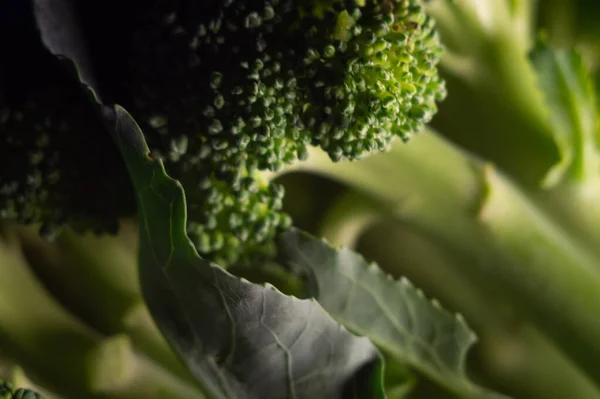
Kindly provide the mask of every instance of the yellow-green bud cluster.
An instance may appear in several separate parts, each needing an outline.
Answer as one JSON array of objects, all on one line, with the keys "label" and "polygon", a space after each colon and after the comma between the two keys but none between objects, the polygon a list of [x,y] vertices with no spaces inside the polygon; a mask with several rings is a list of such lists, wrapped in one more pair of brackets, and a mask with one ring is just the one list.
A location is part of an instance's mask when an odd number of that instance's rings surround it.
[{"label": "yellow-green bud cluster", "polygon": [[191,200],[188,207],[189,220],[187,228],[188,234],[200,253],[221,265],[244,264],[252,263],[255,258],[274,255],[275,251],[274,243],[276,232],[291,226],[291,218],[281,211],[284,192],[283,187],[274,183],[262,182],[259,177],[251,176],[242,177],[238,187],[227,181],[220,180],[210,176],[195,180],[192,174],[183,173],[182,182],[187,189],[188,197],[201,199],[198,201]]},{"label": "yellow-green bud cluster", "polygon": [[367,1],[363,6],[354,0],[225,0],[208,2],[204,6],[189,0],[177,3],[169,2],[144,20],[132,48],[133,58],[131,80],[134,97],[132,107],[149,130],[155,133],[158,148],[165,148],[175,132],[189,136],[189,149],[199,157],[224,169],[258,168],[275,170],[305,155],[308,144],[323,147],[334,160],[359,158],[370,151],[385,149],[394,136],[405,139],[422,128],[436,111],[436,102],[445,96],[444,85],[436,70],[441,48],[431,20],[423,11],[417,0]]},{"label": "yellow-green bud cluster", "polygon": [[22,223],[41,223],[41,232],[50,237],[61,225],[68,224],[80,230],[92,229],[96,232],[113,232],[117,229],[119,217],[133,213],[135,208],[131,187],[121,158],[109,135],[103,128],[90,103],[78,85],[57,62],[41,53],[36,54],[33,46],[28,61],[13,64],[8,60],[4,60],[0,72],[0,219],[10,219]]},{"label": "yellow-green bud cluster", "polygon": [[[350,6],[339,11],[335,7],[326,13],[322,19],[315,18],[303,28],[309,32],[307,39],[316,42],[307,51],[303,62],[306,67],[306,76],[313,77],[305,84],[311,88],[309,105],[304,107],[303,119],[311,126],[311,143],[326,150],[334,161],[342,159],[358,159],[372,151],[384,151],[396,136],[406,141],[413,133],[419,132],[437,110],[435,103],[445,97],[445,88],[436,68],[442,50],[431,19],[425,15],[417,1],[401,0],[385,2],[368,2],[364,7]],[[333,43],[322,38],[335,38]],[[321,38],[320,42],[312,37]]]}]

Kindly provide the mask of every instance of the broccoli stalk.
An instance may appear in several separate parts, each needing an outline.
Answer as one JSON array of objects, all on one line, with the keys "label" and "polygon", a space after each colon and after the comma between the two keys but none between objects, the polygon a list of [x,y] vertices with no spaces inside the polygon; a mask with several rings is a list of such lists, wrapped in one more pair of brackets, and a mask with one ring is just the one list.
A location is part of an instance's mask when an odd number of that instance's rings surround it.
[{"label": "broccoli stalk", "polygon": [[[527,53],[531,47],[531,34],[524,34],[532,30],[531,1],[512,2],[491,0],[482,2],[441,0],[429,3],[427,10],[436,19],[437,27],[446,46],[446,50],[439,67],[453,96],[447,99],[431,126],[438,127],[440,132],[467,149],[491,161],[512,177],[529,186],[536,186],[545,178],[549,168],[559,161],[559,152],[553,137],[552,128],[535,73],[527,57]],[[513,10],[510,3],[521,5]]]},{"label": "broccoli stalk", "polygon": [[[442,73],[453,96],[445,102],[432,126],[440,128],[440,132],[465,148],[491,161],[523,187],[540,208],[544,209],[589,251],[599,255],[600,215],[596,203],[600,200],[598,168],[599,148],[595,88],[589,67],[576,53],[564,50],[553,52],[532,34],[526,39],[522,32],[534,30],[535,16],[534,1],[507,2],[490,0],[476,4],[468,1],[446,1],[432,2],[427,9],[436,19],[438,28],[448,49],[440,64]],[[558,6],[561,1],[539,7],[540,12]],[[466,29],[454,29],[459,25]]]},{"label": "broccoli stalk", "polygon": [[36,376],[41,376],[41,382],[48,387],[60,387],[59,392],[79,398],[97,398],[109,394],[115,398],[145,398],[151,394],[162,393],[161,398],[198,398],[200,394],[195,386],[183,381],[135,350],[129,338],[123,334],[104,336],[78,320],[54,300],[35,277],[23,255],[17,237],[7,229],[3,230],[3,241],[0,245],[0,259],[2,266],[0,270],[0,341],[10,356],[20,359],[24,367]]},{"label": "broccoli stalk", "polygon": [[356,247],[369,259],[374,259],[381,267],[395,276],[403,276],[422,289],[429,296],[435,296],[446,308],[459,310],[477,332],[478,340],[470,370],[478,377],[485,379],[491,386],[514,397],[563,397],[598,398],[597,389],[591,379],[542,333],[522,314],[506,303],[504,289],[487,276],[465,274],[465,263],[474,262],[471,255],[436,238],[434,230],[425,231],[394,215],[394,208],[389,208],[372,197],[355,190],[351,189],[329,208],[321,223],[320,234],[336,246]]},{"label": "broccoli stalk", "polygon": [[34,228],[12,226],[12,231],[18,238],[28,265],[51,293],[81,319],[96,330],[106,335],[127,334],[135,343],[137,348],[162,366],[183,379],[191,380],[189,373],[180,363],[154,325],[142,298],[137,277],[136,262],[137,236],[134,232],[136,227],[131,221],[121,221],[121,228],[117,236],[107,236],[81,235],[71,230],[66,230],[51,243],[38,235]]}]

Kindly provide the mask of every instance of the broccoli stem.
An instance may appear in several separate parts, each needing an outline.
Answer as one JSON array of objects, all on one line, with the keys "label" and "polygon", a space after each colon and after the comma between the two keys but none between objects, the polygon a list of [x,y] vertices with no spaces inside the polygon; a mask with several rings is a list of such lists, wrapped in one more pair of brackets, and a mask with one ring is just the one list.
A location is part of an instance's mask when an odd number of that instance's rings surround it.
[{"label": "broccoli stem", "polygon": [[538,0],[512,0],[508,2],[512,16],[514,30],[518,37],[518,41],[523,44],[525,48],[529,48],[532,42],[532,38],[534,37],[535,27],[533,26],[535,22]]},{"label": "broccoli stem", "polygon": [[515,3],[511,11],[508,1],[489,0],[481,2],[463,0],[455,2],[447,1],[432,2],[427,11],[436,19],[436,24],[447,47],[447,51],[440,64],[441,73],[446,81],[450,97],[440,105],[440,111],[432,123],[434,127],[443,127],[442,133],[466,148],[488,159],[521,183],[536,187],[546,176],[549,169],[559,162],[560,158],[546,106],[533,69],[527,55],[531,41],[523,38],[523,31],[531,28],[531,1]]},{"label": "broccoli stem", "polygon": [[197,389],[169,373],[146,357],[135,352],[128,338],[123,335],[106,337],[82,323],[66,311],[52,298],[33,274],[23,255],[17,237],[9,232],[5,240],[0,243],[0,345],[20,364],[28,370],[45,385],[60,394],[80,398],[144,399],[157,393],[161,398],[188,399],[203,397]]},{"label": "broccoli stem", "polygon": [[327,239],[330,244],[334,246],[346,246],[353,249],[357,244],[362,234],[370,227],[383,220],[386,216],[385,207],[382,207],[380,203],[371,199],[363,194],[352,190],[350,190],[343,195],[328,209],[326,214],[320,222],[319,235]]},{"label": "broccoli stem", "polygon": [[600,61],[600,42],[598,39],[598,26],[597,21],[600,10],[597,2],[593,0],[543,0],[543,7],[540,7],[538,15],[539,23],[546,33],[550,42],[554,46],[561,48],[571,48],[575,47],[583,54],[587,64],[597,71]]},{"label": "broccoli stem", "polygon": [[51,244],[41,237],[34,229],[24,228],[18,230],[25,254],[34,271],[58,299],[87,323],[104,334],[109,335],[124,333],[128,335],[139,349],[173,373],[192,382],[192,377],[172,351],[156,327],[144,303],[140,290],[137,275],[137,226],[129,221],[122,221],[120,232],[116,237],[108,236],[81,235],[67,229]]},{"label": "broccoli stem", "polygon": [[600,259],[600,175],[580,182],[566,182],[549,191],[540,190],[532,191],[532,198],[544,209],[554,217],[556,221],[562,225],[567,233],[575,240]]},{"label": "broccoli stem", "polygon": [[[440,65],[451,95],[440,107],[440,111],[432,125],[442,127],[442,133],[465,148],[491,161],[529,191],[530,195],[562,225],[568,233],[600,258],[600,210],[596,204],[600,201],[600,176],[594,164],[584,180],[568,175],[563,183],[551,185],[548,179],[552,170],[561,160],[548,109],[538,84],[536,75],[528,57],[531,41],[523,36],[523,31],[531,30],[536,0],[508,1],[485,0],[480,2],[463,0],[454,2],[447,1],[431,2],[427,10],[435,19],[448,50]],[[566,7],[565,12],[551,13],[558,19],[572,20],[572,4],[561,0],[544,4],[543,8]],[[587,143],[576,147],[589,149],[588,157],[597,158],[597,139],[587,137]]]},{"label": "broccoli stem", "polygon": [[358,163],[345,162],[334,164],[321,152],[313,150],[309,161],[296,165],[295,169],[308,171],[333,178],[359,190],[386,204],[398,218],[416,226],[454,250],[467,254],[472,261],[463,265],[462,273],[493,282],[525,317],[531,320],[576,362],[594,378],[600,381],[600,371],[595,367],[600,361],[600,320],[594,316],[600,313],[600,274],[597,269],[599,261],[581,248],[558,226],[532,204],[530,200],[503,176],[495,173],[491,167],[466,154],[433,132],[427,132],[413,141],[409,148],[399,142],[390,152],[372,156]]}]

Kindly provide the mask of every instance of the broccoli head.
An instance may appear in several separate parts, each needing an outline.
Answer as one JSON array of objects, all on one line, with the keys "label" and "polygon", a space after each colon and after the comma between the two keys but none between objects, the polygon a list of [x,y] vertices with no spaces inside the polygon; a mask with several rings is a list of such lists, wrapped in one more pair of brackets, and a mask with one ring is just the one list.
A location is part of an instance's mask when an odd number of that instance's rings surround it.
[{"label": "broccoli head", "polygon": [[[139,123],[155,156],[163,158],[168,173],[182,182],[188,197],[188,233],[202,255],[226,265],[273,254],[275,235],[292,223],[282,211],[283,188],[262,176],[264,171],[279,171],[298,160],[306,159],[309,146],[320,147],[335,161],[360,159],[372,151],[384,151],[395,138],[406,140],[426,124],[436,111],[436,103],[445,97],[445,86],[437,72],[437,64],[442,51],[433,22],[425,13],[417,0],[191,0],[146,2],[130,0],[127,7],[115,4],[122,18],[113,19],[112,40],[98,14],[88,2],[79,11],[83,16],[86,36],[99,79],[103,98],[123,105]],[[43,108],[48,112],[67,103],[61,101]],[[74,180],[64,180],[75,187],[83,177],[70,175]],[[80,132],[92,129],[89,125],[72,125]],[[64,112],[80,113],[74,106]],[[61,207],[53,203],[48,208],[56,210]],[[86,167],[77,170],[84,175],[88,172]],[[43,114],[30,120],[43,121]],[[54,134],[61,143],[65,136]],[[68,154],[61,154],[60,159],[70,159]]]},{"label": "broccoli head", "polygon": [[421,129],[436,111],[436,102],[445,97],[445,88],[436,68],[442,50],[433,23],[416,0],[365,1],[323,0],[236,0],[195,1],[161,2],[138,19],[130,50],[130,72],[125,84],[133,94],[126,106],[141,124],[153,149],[164,158],[170,173],[183,180],[190,178],[191,189],[197,191],[195,198],[214,200],[208,206],[192,204],[190,235],[199,244],[202,253],[225,250],[228,258],[237,258],[238,248],[264,248],[279,229],[290,224],[289,218],[280,214],[283,189],[272,184],[268,186],[256,179],[256,171],[277,171],[297,160],[307,158],[307,146],[321,147],[334,160],[356,160],[373,151],[384,151],[395,137],[405,140]]},{"label": "broccoli head", "polygon": [[42,47],[25,2],[20,2],[22,8],[16,9],[13,23],[0,26],[0,42],[4,54],[0,61],[0,219],[11,219],[21,223],[38,223],[45,235],[53,235],[59,226],[68,224],[78,229],[100,232],[116,230],[118,218],[133,213],[135,209],[134,196],[128,180],[122,173],[124,164],[110,137],[104,129],[90,102],[79,85],[62,64]]},{"label": "broccoli head", "polygon": [[[421,129],[436,111],[436,101],[445,97],[444,85],[436,71],[441,49],[432,21],[415,0],[359,1],[327,0],[224,0],[203,2],[191,1],[162,2],[140,22],[131,51],[131,91],[135,96],[129,106],[151,136],[151,141],[156,147],[169,148],[167,144],[157,145],[161,141],[171,142],[171,148],[177,149],[177,134],[188,137],[188,150],[200,160],[213,163],[227,171],[243,168],[277,170],[295,160],[306,156],[306,145],[322,147],[333,160],[348,159],[355,160],[374,150],[385,150],[395,136],[405,139]],[[180,158],[176,150],[168,155]]]}]

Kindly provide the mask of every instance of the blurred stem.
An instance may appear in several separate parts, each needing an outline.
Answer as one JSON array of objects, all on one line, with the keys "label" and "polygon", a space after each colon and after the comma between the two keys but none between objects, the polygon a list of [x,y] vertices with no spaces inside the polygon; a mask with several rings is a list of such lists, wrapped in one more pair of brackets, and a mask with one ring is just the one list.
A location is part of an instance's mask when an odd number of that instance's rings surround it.
[{"label": "blurred stem", "polygon": [[[448,51],[441,63],[441,71],[447,82],[449,95],[432,124],[453,141],[491,162],[528,190],[529,194],[579,243],[587,246],[586,250],[600,258],[600,206],[600,176],[596,167],[592,168],[591,178],[580,182],[572,181],[554,186],[542,187],[549,173],[561,160],[548,108],[542,91],[538,86],[536,73],[527,56],[533,35],[525,40],[521,25],[526,24],[531,31],[536,10],[550,32],[552,45],[571,48],[574,44],[579,22],[587,14],[596,15],[600,9],[599,2],[583,0],[539,0],[536,8],[535,0],[458,0],[453,2],[443,0],[429,3],[428,11],[435,19]],[[586,139],[588,148],[595,157],[597,148],[593,137]],[[454,45],[454,41],[469,44],[461,46]]]},{"label": "blurred stem", "polygon": [[298,164],[295,168],[327,176],[357,189],[383,203],[401,219],[416,226],[450,247],[468,255],[474,261],[463,264],[461,273],[482,280],[491,279],[506,299],[519,309],[587,372],[600,382],[600,370],[596,366],[600,361],[600,320],[592,315],[600,314],[600,276],[597,259],[591,256],[534,206],[509,182],[487,165],[475,160],[432,132],[426,132],[411,143],[409,149],[403,143],[395,143],[390,152],[374,155],[358,163],[344,162],[333,164],[323,152],[314,150],[308,162]]},{"label": "blurred stem", "polygon": [[[529,26],[533,17],[530,13],[531,2],[500,0],[449,0],[430,2],[427,10],[435,19],[443,41],[448,45],[448,56],[442,59],[440,70],[447,83],[449,96],[440,106],[440,111],[433,120],[433,125],[454,141],[468,149],[491,161],[521,183],[537,187],[548,171],[560,158],[542,93],[538,88],[536,76],[527,56],[531,40],[524,40],[523,23],[518,20],[526,19]],[[458,53],[462,59],[458,69],[456,59]],[[453,45],[454,41],[467,44],[462,47]],[[465,65],[469,66],[467,72],[460,69]],[[446,40],[454,35],[460,38]],[[515,5],[512,12],[509,4]]]},{"label": "blurred stem", "polygon": [[[75,398],[146,399],[152,398],[171,399],[189,399],[202,397],[199,391],[153,363],[147,358],[134,352],[126,337],[106,338],[74,318],[57,304],[32,273],[23,255],[17,236],[4,225],[3,238],[0,242],[0,343],[20,365],[31,371],[44,385],[60,394]],[[108,351],[120,355],[113,357],[102,356]]]},{"label": "blurred stem", "polygon": [[509,0],[511,15],[512,13],[513,29],[518,37],[518,41],[523,44],[525,48],[530,48],[535,33],[536,13],[540,0]]},{"label": "blurred stem", "polygon": [[539,18],[544,30],[548,36],[548,40],[554,46],[561,48],[570,48],[574,45],[577,34],[577,0],[544,0],[544,4],[540,9]]},{"label": "blurred stem", "polygon": [[[386,216],[386,209],[382,204],[359,192],[350,190],[345,193],[330,207],[320,223],[319,236],[326,238],[332,246],[345,246],[350,248],[354,248],[362,233],[370,226]],[[391,216],[389,211],[387,216]]]},{"label": "blurred stem", "polygon": [[482,367],[494,388],[520,398],[562,399],[566,397],[587,398],[600,398],[600,392],[591,380],[540,333],[519,319],[515,311],[503,305],[497,289],[491,281],[480,281],[462,273],[463,264],[473,260],[444,246],[408,225],[392,220],[377,225],[365,233],[361,240],[360,249],[368,257],[375,260],[386,270],[397,276],[406,276],[430,296],[439,299],[445,306],[461,313],[479,336],[479,343],[474,347],[478,366],[475,370],[480,371]]},{"label": "blurred stem", "polygon": [[575,47],[582,53],[588,65],[597,71],[600,58],[600,47],[598,18],[600,14],[600,3],[596,0],[544,0],[539,8],[538,16],[540,28],[545,31],[551,44],[556,47],[568,49]]},{"label": "blurred stem", "polygon": [[567,181],[549,190],[538,190],[532,191],[531,197],[560,223],[571,237],[600,259],[600,175],[579,182],[575,181]]},{"label": "blurred stem", "polygon": [[94,328],[106,335],[125,333],[130,337],[136,346],[172,372],[189,381],[194,381],[188,371],[176,357],[156,327],[143,301],[137,277],[137,225],[132,221],[122,221],[119,236],[96,236],[89,234],[82,235],[66,229],[53,244],[40,237],[36,230],[22,227],[18,231],[25,254],[32,268],[59,301]]}]

